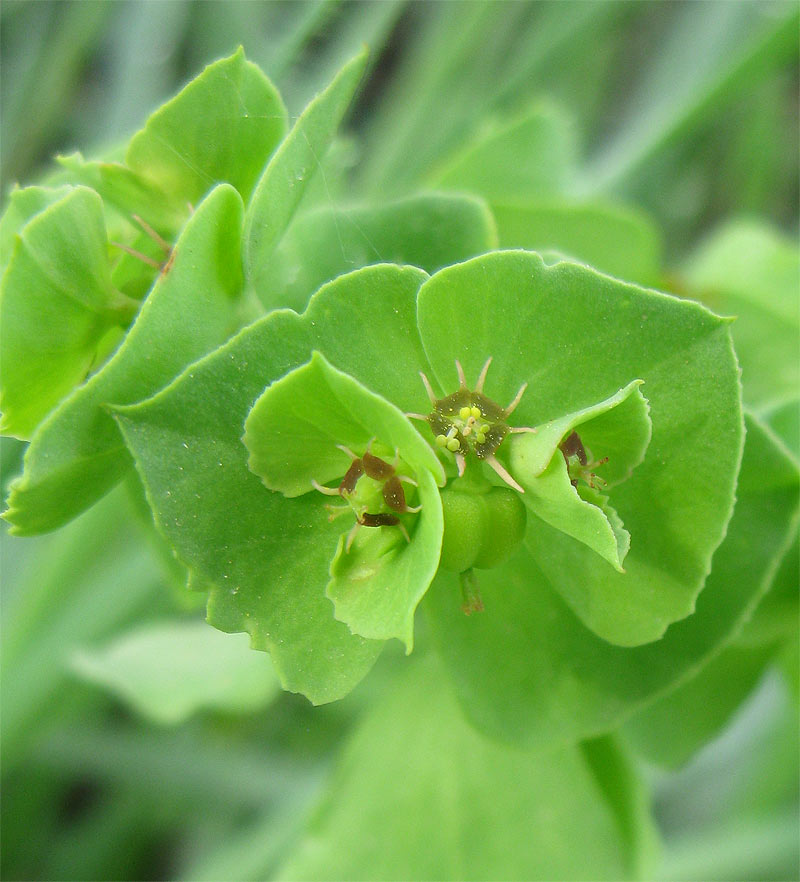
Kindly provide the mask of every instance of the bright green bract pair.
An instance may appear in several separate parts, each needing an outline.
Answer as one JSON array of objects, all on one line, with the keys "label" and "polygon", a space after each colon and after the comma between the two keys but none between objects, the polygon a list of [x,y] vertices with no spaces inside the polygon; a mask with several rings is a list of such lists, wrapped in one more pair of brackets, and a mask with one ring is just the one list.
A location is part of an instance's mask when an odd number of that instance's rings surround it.
[{"label": "bright green bract pair", "polygon": [[[453,458],[437,458],[431,429],[404,416],[431,409],[419,371],[431,378],[438,396],[457,388],[456,359],[470,379],[493,357],[484,392],[494,401],[511,401],[523,381],[530,384],[509,422],[538,432],[510,435],[497,452],[523,489],[527,520],[523,545],[506,565],[515,572],[513,593],[554,588],[589,636],[629,647],[658,639],[669,624],[690,614],[728,520],[741,452],[742,423],[736,367],[726,323],[698,306],[616,281],[576,264],[547,265],[532,252],[496,252],[430,275],[410,267],[377,265],[341,277],[319,290],[302,316],[288,310],[275,311],[196,364],[149,402],[121,409],[118,418],[163,530],[201,584],[210,583],[209,621],[226,630],[248,630],[256,647],[269,650],[285,686],[320,702],[343,696],[368,670],[386,638],[397,637],[411,647],[414,612],[437,570],[443,530],[439,485],[460,486]],[[404,516],[410,541],[394,526],[363,527],[348,557],[339,540],[355,523],[351,514],[329,520],[331,501],[312,484],[338,486],[351,462],[342,445],[359,458],[371,443],[396,454],[418,487],[410,490],[421,511]],[[571,483],[571,473],[558,444],[576,428],[595,457],[608,459],[603,490]],[[463,620],[457,588],[445,602]]]},{"label": "bright green bract pair", "polygon": [[[594,489],[594,480],[619,484],[642,459],[652,430],[637,379],[601,403],[527,429],[503,428],[508,435],[493,442],[492,450],[509,447],[511,474],[487,452],[482,420],[497,409],[482,392],[469,393],[461,376],[461,396],[484,404],[485,414],[475,405],[461,407],[463,436],[453,423],[447,448],[439,442],[432,447],[395,406],[333,367],[316,351],[310,362],[270,385],[254,405],[245,424],[244,442],[250,452],[249,465],[269,489],[291,498],[318,491],[318,519],[354,514],[356,523],[344,516],[347,532],[340,537],[327,592],[335,607],[335,615],[356,634],[375,639],[401,638],[410,652],[413,644],[413,618],[416,606],[432,580],[439,563],[458,572],[491,568],[505,561],[521,543],[525,529],[525,508],[595,551],[619,571],[631,540],[606,497]],[[353,504],[361,486],[378,476],[360,475],[369,457],[391,474],[406,472],[405,481],[418,489],[419,505],[410,511],[400,487],[401,506],[375,493],[360,506]],[[558,446],[578,427],[608,461],[608,479],[585,473],[582,480],[570,477],[567,449]],[[450,478],[452,487],[444,496],[446,521],[436,487],[446,484],[445,470],[434,449],[449,466],[454,458],[462,475],[469,463],[469,475]],[[479,473],[481,460],[487,459],[511,487],[495,486]],[[374,456],[370,449],[376,441],[405,465],[401,470]],[[442,420],[437,411],[423,433],[430,442]],[[351,504],[333,506],[323,496],[338,495]],[[457,450],[475,453],[468,443],[477,434],[479,455],[466,456]],[[481,609],[477,596],[466,609]],[[321,486],[335,479],[338,490]],[[487,371],[482,370],[479,385],[483,389]],[[368,528],[353,542],[357,529]],[[432,404],[442,406],[431,390]]]}]

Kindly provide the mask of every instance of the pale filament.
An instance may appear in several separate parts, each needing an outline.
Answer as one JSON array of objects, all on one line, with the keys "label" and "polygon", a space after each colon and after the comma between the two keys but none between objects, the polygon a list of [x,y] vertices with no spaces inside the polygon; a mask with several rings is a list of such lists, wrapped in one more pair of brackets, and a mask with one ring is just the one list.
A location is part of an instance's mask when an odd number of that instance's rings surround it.
[{"label": "pale filament", "polygon": [[426,375],[421,371],[419,373],[427,393],[432,404],[435,406],[437,400],[434,393],[431,385]]},{"label": "pale filament", "polygon": [[311,481],[313,488],[319,492],[329,496],[339,496],[340,494],[338,489],[331,488],[324,486],[319,483],[313,478]]},{"label": "pale filament", "polygon": [[156,231],[137,214],[133,214],[132,217],[152,240],[168,255],[171,249],[171,245],[162,238]]},{"label": "pale filament", "polygon": [[482,393],[487,373],[490,365],[492,361],[492,356],[490,356],[485,363],[482,368],[479,376],[477,381],[475,391]]},{"label": "pale filament", "polygon": [[505,409],[505,417],[509,416],[516,408],[528,386],[528,384],[526,381],[520,388],[516,395],[512,401]]},{"label": "pale filament", "polygon": [[489,456],[484,461],[488,463],[492,469],[496,472],[501,479],[514,489],[521,493],[525,493],[524,488],[519,485],[503,466],[494,456]]}]

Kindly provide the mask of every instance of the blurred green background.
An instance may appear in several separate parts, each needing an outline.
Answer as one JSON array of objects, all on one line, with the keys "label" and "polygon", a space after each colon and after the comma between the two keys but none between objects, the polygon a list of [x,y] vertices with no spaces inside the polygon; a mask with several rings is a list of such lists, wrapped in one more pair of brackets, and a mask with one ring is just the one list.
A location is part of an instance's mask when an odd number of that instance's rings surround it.
[{"label": "blurred green background", "polygon": [[[664,286],[679,284],[681,262],[716,225],[731,217],[754,215],[796,238],[798,219],[798,83],[797,4],[793,2],[338,2],[331,0],[300,2],[28,2],[5,0],[0,10],[0,150],[3,192],[49,171],[51,155],[79,149],[89,157],[127,139],[156,107],[208,63],[241,45],[277,84],[293,117],[364,42],[371,48],[371,69],[340,141],[328,199],[401,197],[425,184],[441,161],[467,140],[542,100],[559,108],[580,145],[570,196],[619,200],[649,214],[663,234]],[[270,876],[296,840],[344,740],[369,702],[389,681],[396,660],[391,652],[352,697],[314,710],[300,697],[268,691],[247,706],[201,707],[179,721],[153,723],[128,695],[92,678],[91,653],[140,624],[200,617],[199,600],[181,587],[179,572],[124,489],[53,536],[2,540],[2,873],[6,879],[255,879]],[[661,879],[781,879],[797,877],[797,708],[778,669],[769,669],[719,737],[675,773],[643,767],[654,788],[654,810],[665,843]],[[3,486],[19,469],[23,444],[2,439]]]},{"label": "blurred green background", "polygon": [[261,66],[279,88],[293,116],[364,42],[372,49],[372,70],[349,122],[360,143],[352,185],[356,193],[402,191],[417,184],[435,162],[492,118],[507,116],[542,96],[555,100],[575,122],[584,158],[581,191],[625,196],[653,213],[664,229],[669,250],[676,255],[719,218],[751,211],[793,230],[798,208],[798,145],[796,4],[789,2],[550,2],[483,3],[479,2],[255,2],[27,2],[8,0],[2,6],[2,177],[6,187],[13,181],[28,182],[47,167],[52,153],[81,149],[85,154],[127,138],[157,106],[209,62],[243,44],[248,57]]}]

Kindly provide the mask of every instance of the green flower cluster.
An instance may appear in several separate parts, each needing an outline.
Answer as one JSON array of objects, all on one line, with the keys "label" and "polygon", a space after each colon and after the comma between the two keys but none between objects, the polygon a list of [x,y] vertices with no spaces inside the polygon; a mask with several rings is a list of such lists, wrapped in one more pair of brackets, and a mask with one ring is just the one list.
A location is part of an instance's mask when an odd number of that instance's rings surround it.
[{"label": "green flower cluster", "polygon": [[[511,614],[497,584],[523,580],[514,595],[531,598],[532,585],[557,594],[588,640],[629,647],[657,640],[669,624],[690,614],[727,521],[742,442],[739,391],[727,324],[699,306],[631,286],[571,263],[546,264],[535,253],[494,252],[428,276],[415,268],[379,264],[342,276],[319,290],[302,316],[286,309],[267,315],[193,367],[150,401],[119,409],[119,421],[159,519],[182,558],[212,583],[208,618],[225,629],[247,629],[258,647],[269,649],[286,685],[322,702],[343,695],[364,675],[387,638],[413,645],[415,613],[423,597],[434,632],[451,629],[450,616],[485,605],[480,628],[499,626],[496,613]],[[518,399],[507,434],[495,448],[496,470],[473,450],[452,451],[436,441],[441,413],[466,386],[465,376],[482,374],[481,403],[496,426],[489,402]],[[410,500],[395,508],[384,493],[387,476],[404,477]],[[605,334],[565,356],[565,347],[587,322]],[[701,366],[714,364],[714,378],[699,395],[688,379]],[[707,460],[707,433],[685,431],[694,422],[715,437],[731,440]],[[587,450],[602,460],[603,491],[592,477]],[[509,645],[498,638],[487,671],[500,665]],[[697,361],[682,365],[672,355],[689,345]],[[463,403],[456,412],[462,438],[473,412],[461,417]],[[417,422],[427,403],[434,408],[428,424]],[[330,511],[333,493],[347,508]],[[448,589],[448,570],[462,582]],[[442,634],[451,652],[459,643]],[[418,374],[429,376],[430,396]]]},{"label": "green flower cluster", "polygon": [[[746,614],[753,587],[732,598],[724,573],[741,566],[740,540],[758,518],[745,479],[769,462],[780,492],[789,495],[792,469],[758,423],[752,420],[745,460],[741,390],[729,323],[700,306],[610,276],[562,256],[498,248],[494,215],[482,199],[436,192],[338,214],[313,208],[291,221],[362,75],[365,56],[352,60],[288,130],[283,104],[262,73],[238,53],[213,65],[156,113],[130,142],[121,162],[68,157],[52,187],[16,190],[0,229],[6,267],[1,294],[4,429],[31,439],[23,474],[12,485],[6,517],[20,535],[55,528],[84,510],[135,467],[160,533],[189,574],[190,587],[208,592],[208,621],[223,631],[247,631],[254,648],[269,651],[283,686],[320,703],[342,698],[365,676],[388,640],[399,639],[410,653],[421,615],[469,716],[482,729],[523,745],[568,743],[608,729],[698,666]],[[343,273],[344,241],[333,259],[342,217],[404,244],[400,258]],[[746,560],[760,574],[777,549],[765,545]],[[322,257],[297,263],[314,241]],[[740,466],[740,502],[731,521]]]}]

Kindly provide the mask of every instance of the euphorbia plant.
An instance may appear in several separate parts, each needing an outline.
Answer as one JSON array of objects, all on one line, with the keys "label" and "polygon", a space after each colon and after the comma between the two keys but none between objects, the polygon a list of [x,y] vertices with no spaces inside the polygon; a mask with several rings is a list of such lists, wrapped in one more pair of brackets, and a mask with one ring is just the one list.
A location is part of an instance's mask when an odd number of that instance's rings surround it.
[{"label": "euphorbia plant", "polygon": [[[440,658],[400,662],[400,692],[432,726],[435,704],[452,723],[452,744],[467,746],[512,782],[519,747],[532,782],[563,764],[641,832],[645,825],[621,748],[607,733],[684,681],[718,651],[753,611],[788,540],[797,491],[796,463],[758,418],[744,413],[730,321],[699,305],[622,279],[652,280],[654,261],[613,256],[614,277],[560,253],[513,248],[545,218],[568,217],[562,252],[583,248],[582,229],[602,227],[606,217],[598,208],[511,204],[484,174],[492,156],[510,156],[531,133],[558,144],[561,121],[542,106],[473,145],[428,180],[474,193],[423,192],[375,205],[331,209],[315,202],[309,187],[364,72],[365,54],[351,60],[287,131],[286,112],[274,87],[240,52],[209,67],[132,137],[122,162],[66,157],[51,186],[16,190],[2,222],[3,427],[30,442],[22,475],[12,484],[6,518],[22,536],[62,526],[125,478],[195,590],[207,593],[207,622],[224,632],[248,632],[253,649],[268,651],[282,686],[319,704],[342,699],[366,676],[389,640]],[[610,864],[606,874],[635,872],[644,845],[628,830],[629,864]],[[443,864],[390,865],[390,873],[441,873]],[[583,873],[556,847],[552,873]],[[291,872],[311,874],[318,857],[301,852]],[[474,768],[464,773],[489,804],[491,792]],[[509,865],[488,862],[485,875],[505,875]],[[370,788],[357,773],[343,789]],[[399,699],[378,714],[403,715]],[[590,820],[600,831],[609,820],[601,812]],[[527,852],[512,872],[525,875]]]},{"label": "euphorbia plant", "polygon": [[[657,639],[670,622],[688,615],[729,516],[742,439],[737,375],[727,325],[699,307],[628,286],[572,264],[545,265],[536,254],[498,251],[429,276],[412,269],[379,264],[342,277],[322,288],[302,315],[281,310],[258,321],[146,403],[118,409],[120,423],[162,525],[184,561],[212,582],[210,621],[247,628],[257,645],[269,648],[286,685],[319,701],[341,696],[361,678],[384,640],[395,636],[411,646],[415,610],[436,572],[443,537],[442,496],[445,501],[444,541],[451,569],[469,570],[469,559],[452,565],[453,546],[490,546],[502,512],[455,508],[452,499],[469,491],[493,500],[493,489],[509,485],[473,455],[460,478],[453,453],[438,444],[433,430],[412,417],[430,406],[420,370],[446,394],[459,389],[456,358],[467,376],[477,377],[489,354],[494,358],[483,389],[493,400],[512,401],[522,382],[530,383],[513,414],[514,422],[538,431],[508,435],[497,450],[528,514],[521,569],[530,555],[589,630],[621,645],[636,645]],[[363,528],[348,553],[340,540],[353,527],[346,517],[329,520],[325,498],[313,484],[339,483],[351,464],[339,444],[361,455],[374,440],[417,484],[419,514],[403,515],[410,543],[396,527]],[[605,458],[610,497],[571,479],[560,446],[576,429],[595,455]],[[715,459],[706,458],[707,432],[717,440]],[[689,376],[707,375],[694,399]],[[579,337],[586,326],[603,329],[594,340]],[[648,470],[648,442],[662,453]],[[326,661],[321,673],[313,662],[318,652]],[[686,430],[693,420],[704,425],[704,432]],[[696,361],[676,356],[690,349]],[[497,643],[498,664],[507,647]],[[582,339],[581,354],[569,341]]]}]

